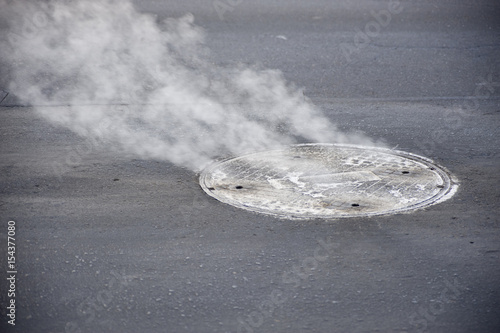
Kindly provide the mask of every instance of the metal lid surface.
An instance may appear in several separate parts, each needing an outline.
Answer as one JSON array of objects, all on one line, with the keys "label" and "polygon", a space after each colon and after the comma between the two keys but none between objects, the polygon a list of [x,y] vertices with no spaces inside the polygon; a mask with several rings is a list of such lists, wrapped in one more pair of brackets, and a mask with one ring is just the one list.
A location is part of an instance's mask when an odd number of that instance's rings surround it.
[{"label": "metal lid surface", "polygon": [[219,161],[205,168],[200,175],[200,185],[206,193],[220,201],[246,210],[293,219],[358,217],[398,213],[425,207],[446,200],[456,192],[458,184],[446,169],[426,158],[410,153],[388,149],[340,144],[303,144],[291,146],[280,150],[263,151]]}]

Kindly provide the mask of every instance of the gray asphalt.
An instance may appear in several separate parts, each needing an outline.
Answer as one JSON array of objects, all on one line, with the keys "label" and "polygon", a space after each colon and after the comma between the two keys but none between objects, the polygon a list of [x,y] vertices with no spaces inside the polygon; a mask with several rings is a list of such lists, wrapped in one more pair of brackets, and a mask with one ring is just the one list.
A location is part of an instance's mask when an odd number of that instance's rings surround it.
[{"label": "gray asphalt", "polygon": [[[450,170],[461,182],[458,193],[446,202],[411,213],[377,217],[303,221],[279,219],[234,208],[206,196],[199,186],[195,172],[164,162],[142,160],[90,142],[39,117],[32,107],[21,105],[12,90],[0,105],[1,160],[0,242],[1,290],[0,331],[14,332],[500,332],[500,144],[500,7],[496,1],[404,1],[390,5],[390,1],[186,1],[136,1],[138,10],[157,14],[159,19],[193,12],[197,24],[205,29],[213,63],[223,66],[244,63],[279,69],[343,130],[360,131],[386,142],[391,147],[429,157]],[[7,221],[16,222],[16,326],[7,324]],[[370,11],[393,9],[390,21],[363,41],[358,33],[376,22]],[[214,9],[223,2],[227,11],[221,15]]]}]

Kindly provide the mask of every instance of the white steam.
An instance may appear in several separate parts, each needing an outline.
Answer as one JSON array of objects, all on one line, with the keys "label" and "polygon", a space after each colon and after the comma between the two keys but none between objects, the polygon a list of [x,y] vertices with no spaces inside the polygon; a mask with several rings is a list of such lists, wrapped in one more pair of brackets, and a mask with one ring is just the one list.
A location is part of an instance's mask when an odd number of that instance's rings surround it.
[{"label": "white steam", "polygon": [[203,46],[204,32],[194,24],[192,15],[157,23],[154,16],[136,12],[130,1],[121,0],[28,2],[0,0],[2,16],[8,23],[8,34],[1,37],[0,56],[8,71],[9,90],[23,101],[35,106],[69,105],[63,108],[38,108],[39,112],[48,119],[69,128],[79,134],[113,144],[140,157],[167,160],[196,170],[220,154],[232,154],[265,149],[295,142],[298,137],[312,142],[371,143],[368,138],[340,133],[333,124],[296,89],[285,82],[279,71],[248,68],[217,68],[206,60],[207,51]]}]

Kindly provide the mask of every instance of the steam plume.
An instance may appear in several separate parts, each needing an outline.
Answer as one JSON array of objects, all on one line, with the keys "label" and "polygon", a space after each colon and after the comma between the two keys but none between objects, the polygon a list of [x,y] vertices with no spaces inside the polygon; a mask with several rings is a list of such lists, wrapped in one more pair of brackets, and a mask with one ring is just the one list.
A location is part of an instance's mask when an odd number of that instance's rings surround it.
[{"label": "steam plume", "polygon": [[[237,154],[247,151],[261,150],[292,143],[298,138],[316,142],[349,142],[369,144],[370,140],[363,137],[343,134],[315,107],[304,97],[301,91],[286,83],[279,71],[244,67],[228,68],[215,67],[206,60],[207,50],[203,45],[204,31],[193,24],[193,15],[156,22],[155,17],[137,12],[130,1],[121,0],[28,2],[0,0],[1,11],[8,28],[1,38],[0,55],[8,70],[9,90],[25,102],[35,106],[43,116],[80,134],[114,144],[143,158],[166,160],[196,170],[220,154]],[[69,105],[61,108],[45,108],[49,105]]]}]

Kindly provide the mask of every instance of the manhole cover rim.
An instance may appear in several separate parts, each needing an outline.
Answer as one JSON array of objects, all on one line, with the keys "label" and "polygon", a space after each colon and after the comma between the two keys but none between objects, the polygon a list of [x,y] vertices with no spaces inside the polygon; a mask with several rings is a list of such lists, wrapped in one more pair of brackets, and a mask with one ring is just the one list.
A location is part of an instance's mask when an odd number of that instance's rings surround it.
[{"label": "manhole cover rim", "polygon": [[[273,149],[254,152],[220,159],[206,166],[199,174],[199,183],[204,192],[210,196],[223,203],[242,209],[253,212],[280,218],[304,220],[319,219],[330,219],[360,217],[366,217],[407,213],[446,201],[450,198],[457,192],[459,185],[458,179],[444,167],[438,164],[431,159],[423,156],[408,152],[393,149],[350,144],[314,143],[305,143],[286,146],[279,149]],[[400,208],[390,209],[381,211],[352,214],[350,213],[309,215],[305,214],[296,214],[288,212],[282,212],[259,207],[246,205],[238,201],[219,194],[206,183],[207,178],[212,172],[225,163],[244,159],[254,155],[284,151],[303,147],[331,147],[373,151],[406,158],[423,165],[439,175],[443,181],[442,188],[434,195],[422,201]]]}]

